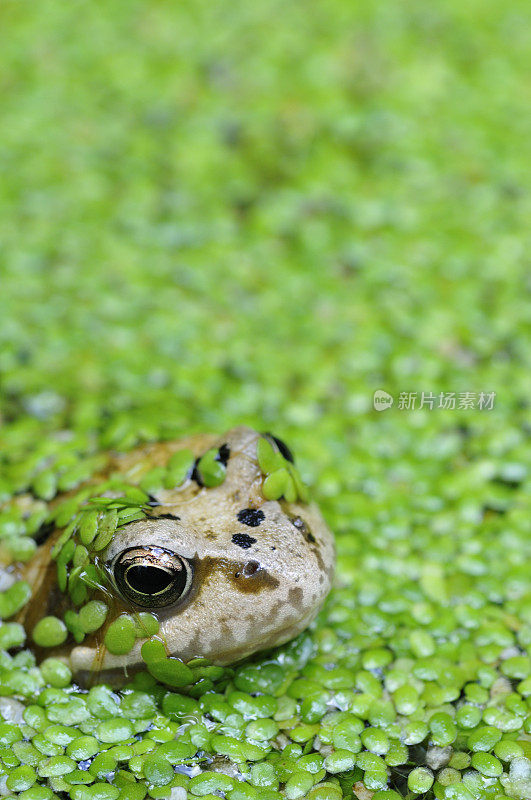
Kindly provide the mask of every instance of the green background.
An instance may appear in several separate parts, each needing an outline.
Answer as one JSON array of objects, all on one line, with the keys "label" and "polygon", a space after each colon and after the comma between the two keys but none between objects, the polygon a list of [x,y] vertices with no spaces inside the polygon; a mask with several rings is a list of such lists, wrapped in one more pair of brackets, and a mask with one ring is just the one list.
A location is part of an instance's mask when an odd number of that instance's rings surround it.
[{"label": "green background", "polygon": [[[1,6],[2,54],[0,137],[0,320],[1,458],[7,466],[25,462],[36,443],[68,427],[76,431],[79,457],[102,448],[249,423],[288,439],[339,540],[338,585],[313,635],[309,669],[316,682],[316,711],[302,711],[302,724],[319,726],[334,690],[310,664],[346,670],[358,691],[368,670],[393,700],[393,669],[417,680],[422,720],[440,712],[454,718],[469,683],[483,687],[482,713],[492,706],[503,716],[486,715],[511,740],[529,733],[529,663],[531,604],[526,558],[529,490],[527,438],[529,434],[529,163],[529,10],[526,2],[298,2],[35,2],[5,1]],[[398,392],[497,392],[493,410],[398,409]],[[527,790],[504,759],[501,777],[465,767],[471,798],[523,797]],[[408,764],[390,769],[388,789],[407,794],[407,775],[424,757],[410,748]],[[371,405],[374,390],[383,388],[395,396],[394,408],[378,414]],[[349,770],[334,769],[348,798],[353,796]],[[470,800],[438,781],[436,797]],[[452,742],[458,750],[472,749],[461,729]]]}]

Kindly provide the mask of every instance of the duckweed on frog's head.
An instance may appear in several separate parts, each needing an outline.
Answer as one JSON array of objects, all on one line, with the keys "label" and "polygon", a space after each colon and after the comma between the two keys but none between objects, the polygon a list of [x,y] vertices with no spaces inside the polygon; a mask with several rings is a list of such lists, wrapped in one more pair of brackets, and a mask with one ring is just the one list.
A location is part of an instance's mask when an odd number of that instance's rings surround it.
[{"label": "duckweed on frog's head", "polygon": [[108,678],[119,680],[124,668],[148,665],[155,676],[170,683],[181,668],[171,657],[187,660],[199,656],[221,665],[237,661],[252,653],[285,642],[302,631],[314,617],[330,588],[334,564],[333,539],[316,507],[309,503],[289,449],[277,438],[240,426],[220,437],[201,435],[170,443],[148,445],[109,460],[98,475],[75,492],[50,503],[56,528],[22,571],[17,586],[31,586],[31,598],[17,614],[42,654],[62,657],[76,675],[104,671]]}]

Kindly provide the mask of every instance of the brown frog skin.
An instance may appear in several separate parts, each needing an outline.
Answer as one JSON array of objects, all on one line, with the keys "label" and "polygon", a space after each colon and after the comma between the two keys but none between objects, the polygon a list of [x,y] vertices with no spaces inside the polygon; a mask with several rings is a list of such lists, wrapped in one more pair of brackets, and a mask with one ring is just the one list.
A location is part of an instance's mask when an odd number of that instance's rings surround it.
[{"label": "brown frog skin", "polygon": [[[152,467],[166,464],[172,453],[188,447],[197,459],[212,447],[222,448],[226,459],[226,477],[222,485],[206,488],[192,478],[176,489],[162,489],[154,494],[157,502],[149,516],[117,529],[108,547],[98,556],[112,577],[114,606],[103,629],[77,645],[71,638],[57,651],[42,649],[42,656],[62,657],[76,675],[104,672],[104,676],[123,674],[145,666],[140,655],[141,638],[127,655],[113,655],[102,644],[105,628],[120,612],[152,611],[160,621],[159,637],[164,641],[168,655],[187,660],[200,656],[220,665],[236,662],[256,652],[284,643],[304,630],[316,615],[330,589],[335,563],[334,539],[315,504],[265,499],[261,491],[264,478],[257,460],[257,442],[262,434],[241,425],[220,436],[197,435],[174,442],[147,444],[125,454],[110,456],[107,473],[119,471],[132,481]],[[121,591],[116,564],[145,564],[156,569],[161,560],[172,559],[176,555],[182,593],[170,605],[152,608],[145,601],[139,606]],[[23,575],[34,586],[33,599],[20,617],[30,629],[41,616],[57,613],[63,598],[56,586],[54,569],[49,570],[50,550],[57,533],[41,547]],[[139,572],[149,587],[151,572]]]}]

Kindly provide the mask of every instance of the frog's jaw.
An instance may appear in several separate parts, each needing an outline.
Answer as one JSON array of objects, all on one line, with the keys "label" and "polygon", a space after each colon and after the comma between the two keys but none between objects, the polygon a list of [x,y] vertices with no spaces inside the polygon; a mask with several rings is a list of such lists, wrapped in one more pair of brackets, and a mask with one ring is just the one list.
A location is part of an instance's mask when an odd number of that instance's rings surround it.
[{"label": "frog's jaw", "polygon": [[140,653],[142,641],[138,641],[130,652],[125,655],[114,655],[108,652],[104,647],[79,645],[73,647],[70,652],[61,659],[66,662],[74,674],[79,675],[85,673],[91,675],[98,676],[98,680],[108,671],[121,671],[122,679],[130,673],[136,671],[140,668],[146,668]]},{"label": "frog's jaw", "polygon": [[319,608],[314,608],[305,616],[280,628],[273,629],[269,634],[264,633],[259,624],[260,633],[257,639],[244,638],[240,644],[235,643],[230,646],[228,642],[225,650],[222,639],[215,651],[211,650],[210,659],[213,664],[223,666],[236,663],[255,653],[267,650],[282,645],[295,637],[308,627],[317,615]]},{"label": "frog's jaw", "polygon": [[[69,666],[80,685],[90,686],[94,680],[102,681],[116,687],[123,685],[124,681],[131,678],[137,672],[146,668],[140,653],[141,641],[127,656],[116,656],[97,648],[80,645],[73,648],[69,654],[58,655],[59,659]],[[233,646],[223,650],[221,645],[217,652],[209,651],[208,656],[212,664],[223,666],[236,663],[255,653],[281,645],[295,637],[311,624],[320,608],[316,608],[296,621],[260,637],[257,642],[244,638],[239,646]],[[174,652],[169,652],[169,655],[180,658],[186,662],[203,653],[198,653],[193,650],[182,648]]]}]

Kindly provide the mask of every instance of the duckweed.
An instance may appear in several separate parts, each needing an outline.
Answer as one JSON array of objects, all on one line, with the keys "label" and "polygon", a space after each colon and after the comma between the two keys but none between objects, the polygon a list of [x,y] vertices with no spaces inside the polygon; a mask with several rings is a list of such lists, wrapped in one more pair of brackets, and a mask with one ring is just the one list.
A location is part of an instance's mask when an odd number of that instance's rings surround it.
[{"label": "duckweed", "polygon": [[13,616],[25,606],[31,596],[31,587],[27,581],[21,580],[15,583],[3,592],[0,592],[0,619],[7,619]]},{"label": "duckweed", "polygon": [[[190,684],[193,680],[193,672],[180,660],[176,658],[162,658],[160,659],[150,660],[146,662],[150,674],[158,680],[171,686],[178,687]],[[148,656],[150,658],[152,654],[151,651]]]},{"label": "duckweed", "polygon": [[131,722],[126,719],[110,719],[100,723],[95,730],[95,734],[99,741],[107,743],[115,743],[123,741],[129,738],[133,732],[133,727]]},{"label": "duckweed", "polygon": [[499,777],[503,771],[502,763],[494,756],[490,754],[482,752],[477,752],[472,755],[471,764],[478,772],[487,777]]},{"label": "duckweed", "polygon": [[66,755],[78,761],[85,761],[98,753],[101,746],[98,740],[94,736],[88,735],[81,735],[68,744],[66,748]]},{"label": "duckweed", "polygon": [[279,728],[278,724],[270,719],[266,718],[264,719],[260,719],[250,722],[246,727],[245,731],[248,738],[252,740],[265,741],[272,739],[278,734]]},{"label": "duckweed", "polygon": [[48,787],[40,786],[34,786],[20,794],[19,797],[23,800],[50,800],[53,796],[52,790]]},{"label": "duckweed", "polygon": [[502,737],[502,732],[491,726],[480,726],[468,736],[467,743],[468,748],[472,751],[490,751],[499,742]]},{"label": "duckweed", "polygon": [[429,721],[429,726],[434,743],[440,746],[450,745],[455,740],[457,733],[457,729],[450,715],[443,712],[433,714]]},{"label": "duckweed", "polygon": [[341,748],[337,748],[334,752],[327,755],[324,761],[324,766],[327,771],[332,774],[341,773],[349,770],[356,764],[356,758],[353,753]]},{"label": "duckweed", "polygon": [[44,616],[35,626],[32,633],[33,640],[38,646],[45,647],[53,647],[61,644],[67,639],[67,629],[63,621],[54,616]]},{"label": "duckweed", "polygon": [[106,648],[112,653],[116,655],[124,655],[130,652],[135,644],[136,636],[135,624],[133,618],[127,614],[122,614],[111,622],[106,631],[104,641]]},{"label": "duckweed", "polygon": [[62,776],[66,775],[76,769],[76,762],[67,756],[55,755],[39,763],[38,770],[39,776],[43,778]]},{"label": "duckweed", "polygon": [[[27,800],[182,800],[189,798],[347,800],[527,800],[531,795],[531,611],[529,596],[528,342],[525,337],[527,220],[525,104],[526,8],[522,2],[444,3],[376,4],[283,4],[204,4],[198,15],[171,4],[88,5],[51,2],[14,5],[4,17],[2,140],[6,150],[0,196],[4,265],[0,301],[0,553],[0,600],[0,795]],[[215,450],[197,462],[186,448],[124,476],[106,468],[116,452],[201,431],[219,432],[242,422],[283,437],[297,454],[296,468],[269,434],[259,439],[257,488],[270,501],[317,499],[338,540],[337,584],[316,621],[297,640],[244,663],[218,667],[196,660],[187,665],[165,649],[155,614],[132,611],[116,618],[105,594],[107,575],[95,567],[118,528],[149,515],[166,490],[197,477],[209,488],[222,485],[227,470]],[[115,690],[99,679],[84,689],[62,658],[73,643],[87,644],[92,636],[120,658],[140,646],[145,666]],[[59,587],[72,601],[65,615],[52,603],[35,625],[29,604],[34,582],[25,571],[39,545],[59,529],[52,551]],[[394,402],[379,412],[372,401],[375,390],[387,390]],[[495,391],[493,408],[480,408],[480,396]]]},{"label": "duckweed", "polygon": [[99,630],[105,621],[108,611],[107,605],[103,602],[95,600],[89,602],[79,610],[79,623],[84,633],[91,633]]},{"label": "duckweed", "polygon": [[211,449],[200,458],[197,465],[197,471],[201,482],[204,486],[211,487],[219,486],[225,480],[226,470],[225,466],[220,462],[217,449]]},{"label": "duckweed", "polygon": [[433,785],[434,779],[433,773],[429,769],[422,767],[416,767],[408,774],[408,788],[415,794],[425,794],[431,787]]},{"label": "duckweed", "polygon": [[388,752],[390,746],[388,738],[384,732],[378,729],[369,727],[361,732],[361,741],[368,751],[382,755]]},{"label": "duckweed", "polygon": [[20,646],[25,642],[26,634],[23,626],[17,623],[5,623],[0,626],[0,648],[6,650]]},{"label": "duckweed", "polygon": [[31,788],[37,780],[37,774],[32,766],[28,765],[23,765],[12,770],[8,776],[6,782],[6,786],[10,791],[21,792]]},{"label": "duckweed", "polygon": [[265,478],[263,486],[263,491],[264,497],[268,500],[276,500],[288,493],[292,493],[288,470],[284,468],[281,468]]},{"label": "duckweed", "polygon": [[139,612],[135,618],[135,628],[137,637],[142,638],[156,635],[159,630],[159,622],[155,616],[148,612]]},{"label": "duckweed", "polygon": [[307,491],[301,480],[296,466],[281,453],[277,443],[269,437],[262,437],[257,444],[257,456],[260,467],[265,476],[263,483],[262,490],[265,498],[269,500],[277,500],[283,497],[289,502],[293,502],[298,498],[304,502],[308,499]]},{"label": "duckweed", "polygon": [[208,794],[216,794],[221,792],[225,793],[233,788],[234,782],[229,776],[218,772],[213,772],[205,771],[203,774],[196,776],[190,780],[188,787],[190,793],[195,796],[204,796]]}]

